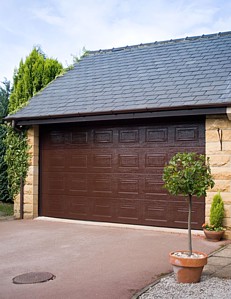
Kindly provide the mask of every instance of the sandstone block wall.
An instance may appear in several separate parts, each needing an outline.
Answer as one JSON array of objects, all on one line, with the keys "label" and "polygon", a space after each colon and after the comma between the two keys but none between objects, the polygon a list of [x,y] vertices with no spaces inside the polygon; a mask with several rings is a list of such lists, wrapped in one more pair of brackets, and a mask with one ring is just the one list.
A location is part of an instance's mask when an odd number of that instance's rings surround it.
[{"label": "sandstone block wall", "polygon": [[231,176],[231,122],[226,115],[222,116],[218,115],[211,116],[207,116],[206,121],[206,153],[207,157],[210,157],[210,161],[211,169],[215,183],[214,189],[208,191],[206,199],[206,209],[205,222],[209,222],[209,217],[212,199],[215,194],[220,191],[222,197],[224,202],[225,208],[225,213],[224,224],[227,228],[226,235],[227,238],[231,239]]},{"label": "sandstone block wall", "polygon": [[[25,182],[24,189],[24,213],[23,217],[26,219],[30,219],[38,216],[38,187],[39,165],[38,167],[39,159],[39,130],[38,126],[32,126],[28,131],[28,140],[30,147],[29,151],[31,156],[30,160],[30,164],[27,177]],[[17,195],[14,202],[14,212],[15,218],[20,218],[20,195]]]}]

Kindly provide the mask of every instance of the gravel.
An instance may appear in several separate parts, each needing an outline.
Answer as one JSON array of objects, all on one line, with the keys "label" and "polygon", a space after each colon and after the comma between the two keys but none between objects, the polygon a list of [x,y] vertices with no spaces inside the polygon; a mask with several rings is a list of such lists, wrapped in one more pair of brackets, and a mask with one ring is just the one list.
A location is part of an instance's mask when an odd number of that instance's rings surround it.
[{"label": "gravel", "polygon": [[181,251],[183,252],[178,252],[180,251],[171,253],[172,256],[184,258],[190,259],[194,259],[197,258],[195,259],[204,258],[205,256],[205,255],[193,252],[190,256],[188,253]]},{"label": "gravel", "polygon": [[206,275],[202,275],[200,283],[188,284],[177,283],[175,280],[174,275],[170,275],[164,278],[163,278],[156,284],[151,287],[144,293],[137,298],[142,299],[184,299],[188,298],[195,299],[205,299],[209,298],[220,299],[224,299],[231,298],[231,279],[223,279]]}]

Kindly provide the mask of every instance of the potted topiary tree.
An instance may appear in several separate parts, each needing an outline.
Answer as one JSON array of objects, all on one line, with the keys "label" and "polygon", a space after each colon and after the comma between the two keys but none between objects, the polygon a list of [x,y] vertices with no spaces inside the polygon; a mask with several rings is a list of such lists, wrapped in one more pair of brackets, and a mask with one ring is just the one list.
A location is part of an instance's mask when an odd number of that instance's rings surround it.
[{"label": "potted topiary tree", "polygon": [[209,163],[209,159],[202,155],[195,153],[178,153],[172,157],[168,164],[164,168],[163,176],[164,186],[172,195],[180,195],[187,196],[189,210],[188,211],[188,250],[183,250],[175,252],[171,252],[169,255],[171,264],[173,265],[173,269],[176,275],[177,282],[188,283],[192,283],[199,282],[204,265],[207,264],[207,254],[192,250],[191,222],[192,206],[192,197],[195,196],[199,197],[202,196],[206,196],[207,189],[214,186],[214,182],[212,178]]},{"label": "potted topiary tree", "polygon": [[209,241],[220,241],[223,236],[225,229],[222,225],[223,225],[224,211],[224,205],[220,192],[219,192],[215,195],[214,195],[210,211],[210,224],[204,224],[202,225],[204,233],[206,237]]}]

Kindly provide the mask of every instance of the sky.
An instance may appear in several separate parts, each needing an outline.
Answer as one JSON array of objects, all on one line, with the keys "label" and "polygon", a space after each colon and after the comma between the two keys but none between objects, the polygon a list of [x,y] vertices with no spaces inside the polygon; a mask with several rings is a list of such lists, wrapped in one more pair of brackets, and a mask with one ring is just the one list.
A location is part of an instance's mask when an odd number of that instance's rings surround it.
[{"label": "sky", "polygon": [[138,44],[212,33],[231,31],[231,0],[0,0],[0,82],[6,78],[12,81],[14,69],[18,67],[20,60],[25,58],[30,53],[34,46],[39,46],[47,56],[57,59],[66,67],[73,63],[73,56],[80,56],[84,47],[88,50],[98,50]]}]

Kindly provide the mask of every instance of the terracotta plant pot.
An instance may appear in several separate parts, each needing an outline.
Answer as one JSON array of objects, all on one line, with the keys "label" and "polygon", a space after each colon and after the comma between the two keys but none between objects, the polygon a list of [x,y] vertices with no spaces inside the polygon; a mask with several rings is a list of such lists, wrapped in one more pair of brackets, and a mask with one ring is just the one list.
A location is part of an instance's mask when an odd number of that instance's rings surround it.
[{"label": "terracotta plant pot", "polygon": [[185,251],[176,251],[172,252],[169,254],[170,262],[173,266],[173,268],[176,278],[177,282],[182,283],[196,283],[200,281],[201,275],[204,265],[206,265],[208,256],[204,253],[196,251],[192,252],[196,254],[201,256],[196,258],[190,257],[186,257],[176,256],[173,254],[178,253],[188,253],[188,251],[183,250]]},{"label": "terracotta plant pot", "polygon": [[203,230],[207,240],[215,242],[220,241],[222,239],[224,232],[225,231],[211,231],[204,229]]}]

